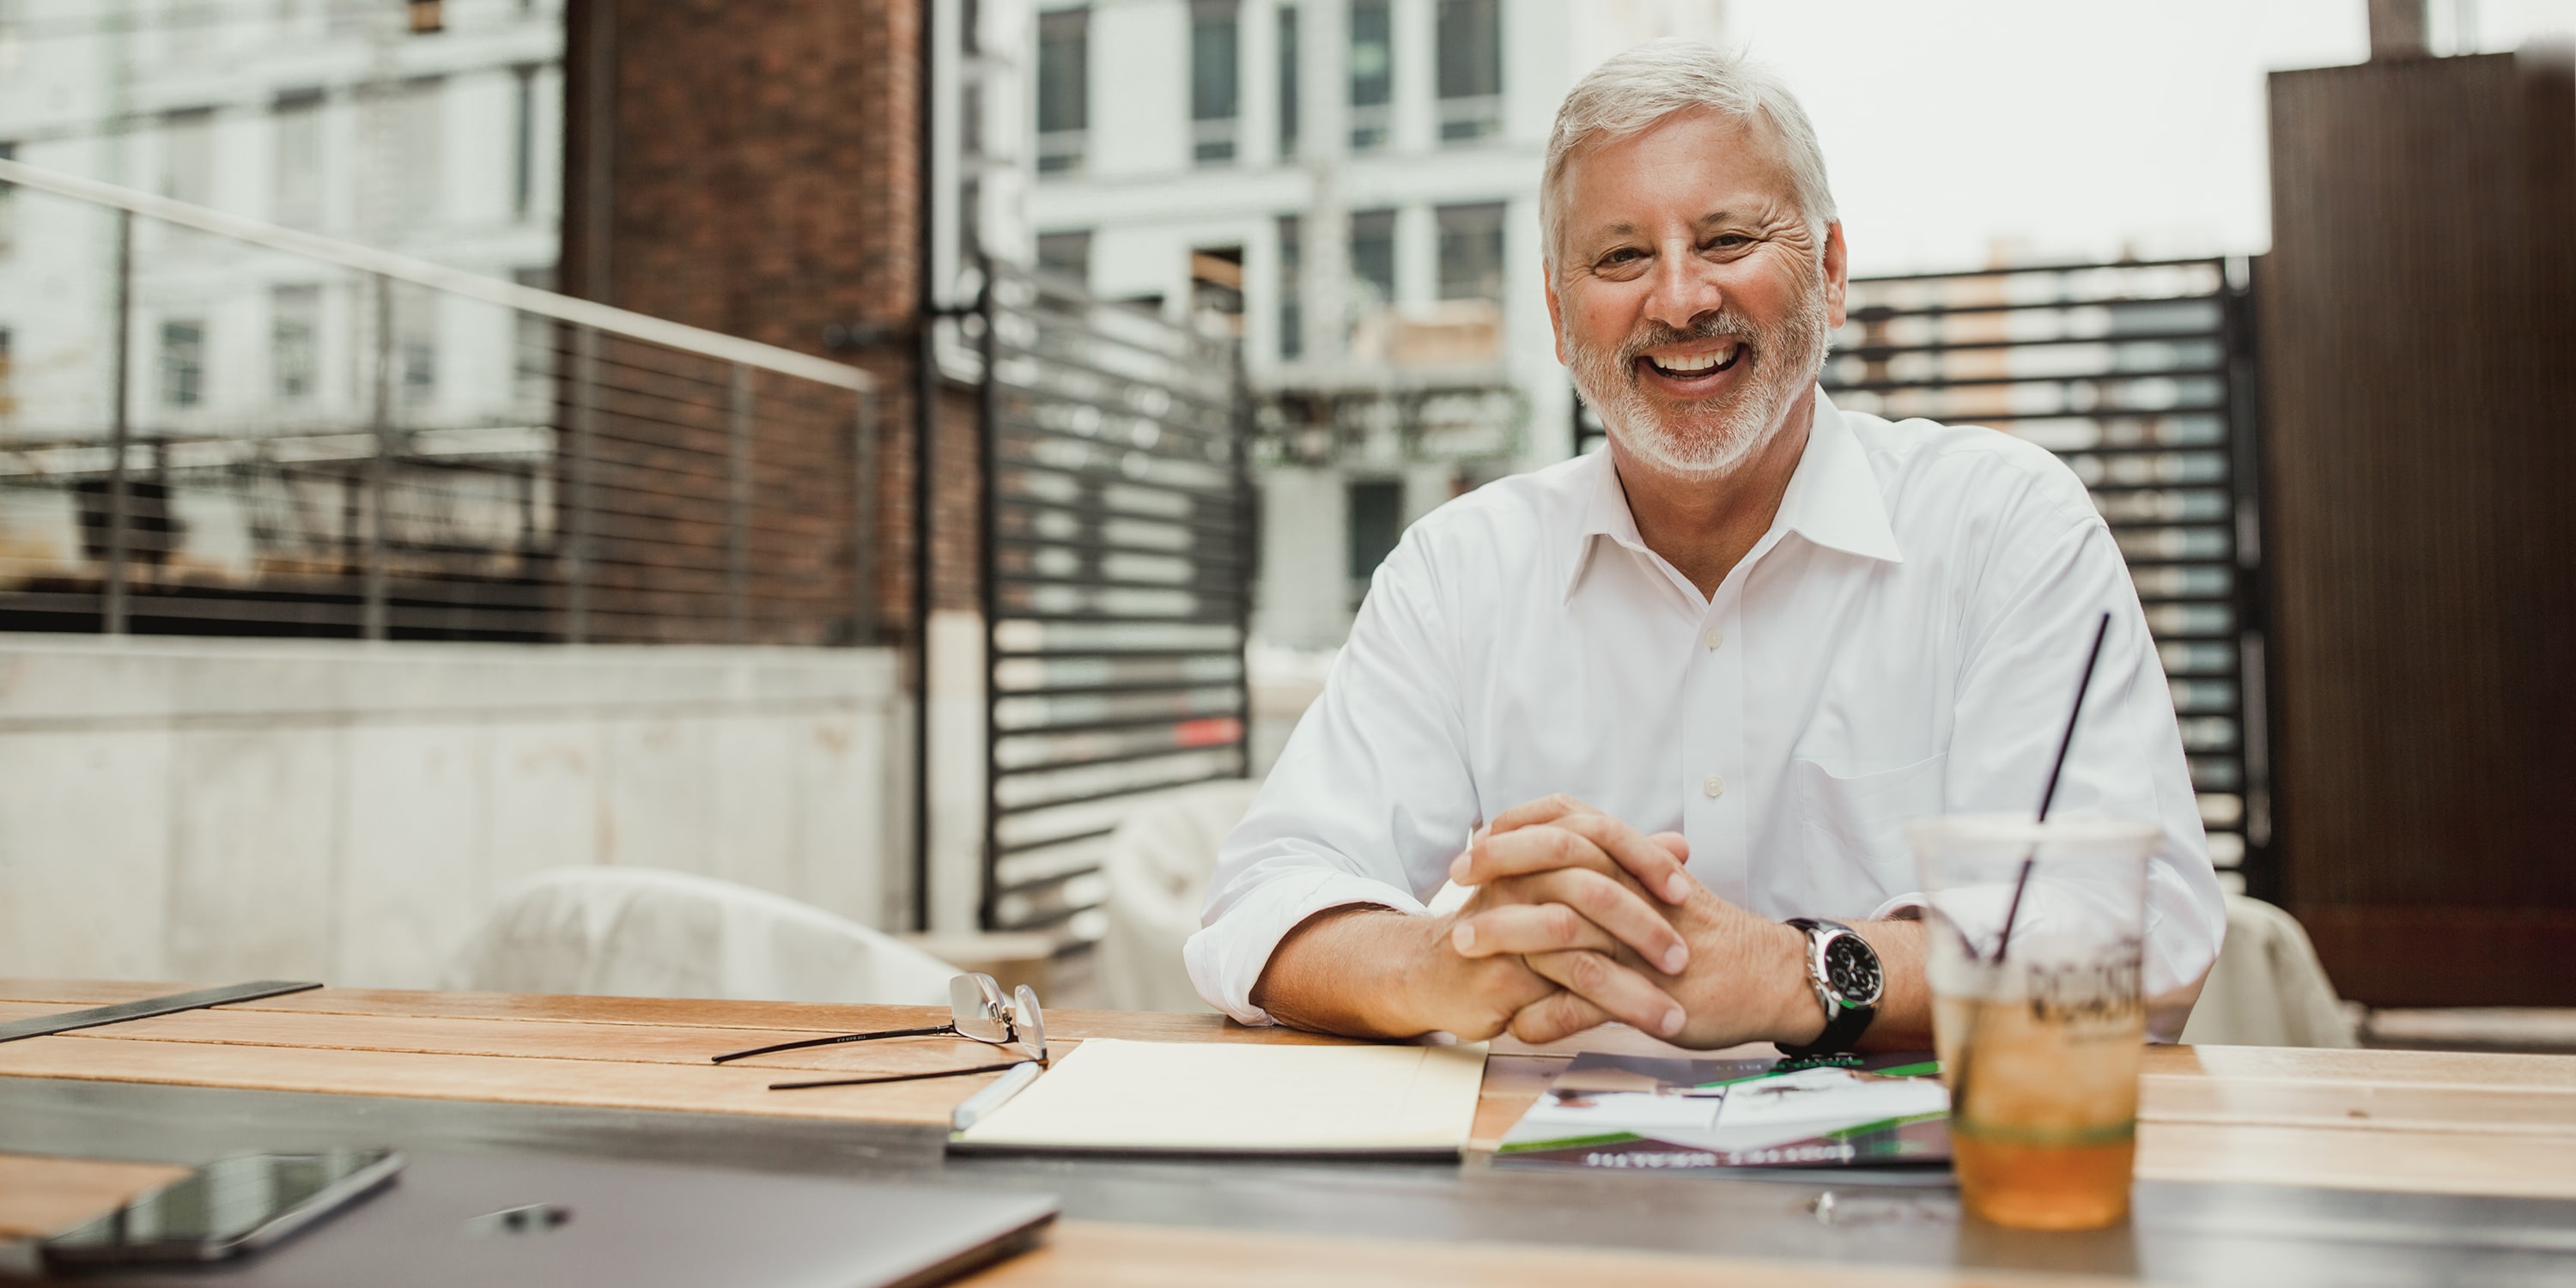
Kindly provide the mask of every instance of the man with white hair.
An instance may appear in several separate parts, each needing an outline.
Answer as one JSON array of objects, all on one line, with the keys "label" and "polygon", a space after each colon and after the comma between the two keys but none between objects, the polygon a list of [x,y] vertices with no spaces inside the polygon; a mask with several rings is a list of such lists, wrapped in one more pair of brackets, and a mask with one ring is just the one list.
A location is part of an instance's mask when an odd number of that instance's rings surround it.
[{"label": "man with white hair", "polygon": [[[1202,996],[1233,1017],[1357,1035],[1558,1038],[1613,1018],[1690,1047],[1768,1040],[1799,1052],[1928,1046],[1931,1014],[1908,821],[1964,810],[2029,810],[2038,798],[2098,620],[2111,621],[2054,805],[2159,821],[2143,958],[2152,1036],[2175,1037],[2225,925],[2164,675],[2121,555],[2078,480],[2045,450],[1990,431],[1839,411],[1816,385],[1831,330],[1843,322],[1846,252],[1815,134],[1794,98],[1766,71],[1702,44],[1664,40],[1612,58],[1567,95],[1550,140],[1539,207],[1558,354],[1609,432],[1605,451],[1486,486],[1417,522],[1379,570],[1344,651],[1248,815],[1226,841],[1186,963]],[[1426,907],[1445,877],[1472,891],[1459,907]]]}]

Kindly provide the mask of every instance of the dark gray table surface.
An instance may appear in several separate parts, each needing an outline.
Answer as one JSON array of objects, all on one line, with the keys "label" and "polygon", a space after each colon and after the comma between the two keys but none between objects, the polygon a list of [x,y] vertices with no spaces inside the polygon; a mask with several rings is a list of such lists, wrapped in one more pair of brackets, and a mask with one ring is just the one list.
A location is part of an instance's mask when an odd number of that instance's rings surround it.
[{"label": "dark gray table surface", "polygon": [[190,1163],[238,1152],[378,1143],[421,1150],[548,1151],[766,1170],[917,1179],[920,1183],[1054,1193],[1069,1218],[1272,1231],[1484,1242],[1527,1242],[1827,1262],[2058,1270],[2133,1275],[2155,1283],[2279,1285],[2576,1284],[2576,1202],[2141,1181],[2128,1226],[2090,1234],[2030,1234],[1962,1219],[1955,1194],[1947,1188],[1623,1173],[1533,1173],[1466,1163],[1208,1160],[946,1155],[935,1130],[813,1120],[259,1091],[0,1076],[0,1151]]}]

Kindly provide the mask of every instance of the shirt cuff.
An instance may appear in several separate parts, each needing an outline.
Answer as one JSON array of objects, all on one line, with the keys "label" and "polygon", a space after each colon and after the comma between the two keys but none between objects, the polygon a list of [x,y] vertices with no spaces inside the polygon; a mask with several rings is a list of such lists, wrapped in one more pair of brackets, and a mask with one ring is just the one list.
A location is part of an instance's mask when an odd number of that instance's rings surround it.
[{"label": "shirt cuff", "polygon": [[1921,920],[1924,911],[1929,907],[1927,896],[1920,893],[1909,893],[1891,898],[1883,902],[1870,912],[1863,920],[1868,921],[1891,920]]},{"label": "shirt cuff", "polygon": [[1276,1023],[1250,997],[1278,943],[1305,920],[1324,910],[1350,905],[1376,905],[1416,915],[1426,912],[1424,905],[1407,892],[1381,881],[1343,871],[1282,874],[1242,894],[1217,920],[1193,934],[1184,946],[1184,960],[1195,989],[1207,1003],[1248,1026]]}]

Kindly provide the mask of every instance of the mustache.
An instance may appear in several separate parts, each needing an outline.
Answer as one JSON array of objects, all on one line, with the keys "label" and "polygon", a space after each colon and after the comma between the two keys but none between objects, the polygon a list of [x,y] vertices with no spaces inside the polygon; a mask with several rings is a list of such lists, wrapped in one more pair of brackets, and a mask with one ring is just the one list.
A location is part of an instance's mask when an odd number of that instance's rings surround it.
[{"label": "mustache", "polygon": [[1695,318],[1688,328],[1677,328],[1661,323],[1649,323],[1633,334],[1621,346],[1618,366],[1633,373],[1634,363],[1648,348],[1717,339],[1735,339],[1745,344],[1744,358],[1757,357],[1763,335],[1759,328],[1725,309]]}]

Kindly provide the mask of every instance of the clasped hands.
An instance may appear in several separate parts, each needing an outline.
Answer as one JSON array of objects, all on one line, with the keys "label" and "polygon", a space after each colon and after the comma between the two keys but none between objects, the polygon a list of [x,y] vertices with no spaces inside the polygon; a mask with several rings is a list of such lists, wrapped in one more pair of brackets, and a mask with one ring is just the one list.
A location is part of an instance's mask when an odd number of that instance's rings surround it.
[{"label": "clasped hands", "polygon": [[1430,920],[1411,994],[1423,1009],[1414,1022],[1474,1041],[1506,1031],[1530,1043],[1548,1043],[1614,1019],[1679,1045],[1708,1049],[1757,1040],[1804,1042],[1822,1029],[1822,1015],[1804,978],[1804,933],[1721,900],[1687,872],[1688,841],[1677,833],[1646,834],[1572,797],[1559,795],[1517,806],[1495,817],[1453,864],[1450,878],[1473,892],[1461,908]]}]

